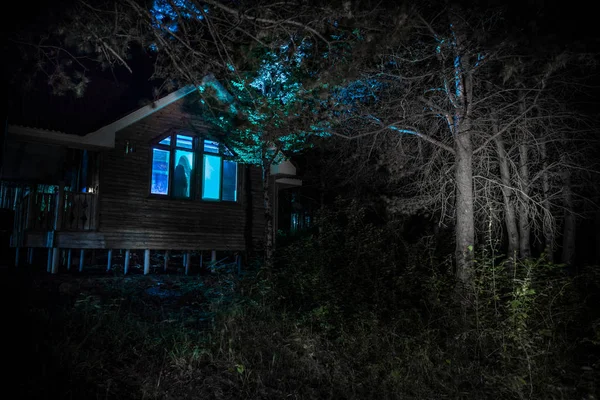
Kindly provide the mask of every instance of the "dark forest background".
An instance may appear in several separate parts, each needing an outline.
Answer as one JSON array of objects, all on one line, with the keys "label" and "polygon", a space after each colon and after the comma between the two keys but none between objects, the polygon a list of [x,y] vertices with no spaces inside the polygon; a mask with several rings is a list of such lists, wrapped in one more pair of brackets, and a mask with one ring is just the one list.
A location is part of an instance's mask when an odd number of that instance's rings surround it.
[{"label": "dark forest background", "polygon": [[247,256],[243,275],[228,263],[211,265],[210,273],[191,278],[174,275],[121,277],[117,260],[112,275],[49,277],[35,270],[6,270],[5,293],[19,304],[8,311],[21,321],[14,334],[25,356],[14,359],[25,373],[16,377],[21,392],[40,399],[50,393],[72,398],[240,398],[595,399],[600,393],[600,271],[600,216],[598,114],[598,42],[594,14],[575,4],[558,7],[543,1],[526,1],[514,6],[498,2],[484,6],[463,2],[406,2],[390,6],[375,2],[173,1],[67,2],[15,13],[4,43],[4,110],[6,122],[83,134],[185,84],[199,85],[208,74],[223,84],[235,100],[224,105],[210,89],[203,92],[204,106],[190,105],[242,148],[239,161],[267,168],[282,155],[296,163],[303,180],[303,188],[281,193],[290,204],[280,213],[287,221],[275,235],[266,231],[262,248]]}]

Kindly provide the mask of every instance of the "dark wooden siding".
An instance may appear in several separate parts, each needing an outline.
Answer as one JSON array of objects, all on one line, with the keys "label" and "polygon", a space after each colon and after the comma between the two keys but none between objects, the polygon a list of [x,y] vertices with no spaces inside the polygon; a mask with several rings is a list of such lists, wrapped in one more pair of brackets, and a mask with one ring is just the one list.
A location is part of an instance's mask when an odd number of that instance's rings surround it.
[{"label": "dark wooden siding", "polygon": [[[57,238],[57,246],[62,247],[83,247],[126,248],[245,250],[248,238],[248,231],[252,231],[253,241],[258,241],[263,235],[263,213],[260,169],[238,167],[238,203],[218,202],[205,202],[198,200],[179,200],[153,197],[149,196],[150,169],[150,141],[172,129],[189,129],[191,123],[197,132],[204,132],[208,129],[201,121],[182,112],[180,100],[123,130],[117,133],[115,149],[101,153],[101,164],[99,198],[99,228],[97,232],[71,235],[62,232]],[[135,150],[131,153],[125,154],[126,142]],[[252,220],[252,230],[246,226],[248,220]],[[251,219],[247,214],[248,209],[252,209]],[[244,179],[244,173],[249,173],[249,179]],[[248,193],[253,198],[249,204]],[[250,184],[249,190],[243,186]]]},{"label": "dark wooden siding", "polygon": [[250,176],[249,183],[251,187],[250,193],[252,198],[250,206],[252,210],[252,231],[253,245],[256,247],[261,247],[264,236],[265,223],[264,222],[264,206],[262,184],[262,170],[257,167],[251,167],[249,172]]}]

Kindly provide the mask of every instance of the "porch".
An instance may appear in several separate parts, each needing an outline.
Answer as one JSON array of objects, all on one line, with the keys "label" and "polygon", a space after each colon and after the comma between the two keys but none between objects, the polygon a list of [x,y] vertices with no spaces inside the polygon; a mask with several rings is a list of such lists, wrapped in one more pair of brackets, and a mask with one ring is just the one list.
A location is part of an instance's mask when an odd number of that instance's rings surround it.
[{"label": "porch", "polygon": [[[235,264],[241,269],[241,252],[244,247],[244,239],[242,235],[231,236],[232,241],[222,242],[222,235],[218,232],[151,231],[129,227],[125,223],[123,229],[100,231],[99,197],[96,193],[76,192],[65,190],[49,192],[31,191],[22,196],[18,196],[14,201],[14,221],[10,244],[15,250],[15,265],[19,266],[23,260],[26,264],[33,265],[34,253],[39,261],[40,251],[47,260],[47,271],[56,274],[61,266],[69,270],[74,266],[81,272],[87,263],[83,260],[90,258],[94,259],[98,251],[107,253],[107,271],[111,271],[113,249],[124,249],[124,273],[128,274],[130,254],[141,250],[144,255],[143,269],[145,275],[150,272],[150,250],[163,254],[165,273],[170,262],[171,251],[183,254],[183,266],[187,275],[191,267],[194,252],[202,254],[202,249],[196,249],[199,243],[204,244],[203,248],[209,251],[210,257],[204,260],[204,264],[209,265],[217,262],[217,251],[234,254]],[[203,258],[200,254],[200,268],[203,264]],[[153,250],[165,248],[168,243],[168,250]]]},{"label": "porch", "polygon": [[16,204],[14,218],[14,228],[11,243],[11,247],[55,247],[58,235],[62,233],[66,234],[92,232],[96,231],[98,226],[98,196],[94,193],[85,193],[71,192],[60,189],[56,192],[48,193],[32,191],[24,195]]}]

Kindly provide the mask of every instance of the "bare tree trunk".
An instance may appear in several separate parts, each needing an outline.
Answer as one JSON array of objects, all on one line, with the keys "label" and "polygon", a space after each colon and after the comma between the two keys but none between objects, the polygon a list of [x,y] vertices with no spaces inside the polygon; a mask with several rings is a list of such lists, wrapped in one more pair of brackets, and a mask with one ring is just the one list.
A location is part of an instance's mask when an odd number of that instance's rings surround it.
[{"label": "bare tree trunk", "polygon": [[466,47],[467,42],[462,11],[460,5],[453,5],[450,11],[450,17],[455,35],[454,58],[454,78],[455,90],[453,102],[458,106],[454,119],[454,127],[453,131],[455,152],[456,212],[456,221],[455,234],[456,246],[455,250],[457,287],[456,293],[459,297],[463,322],[466,328],[468,310],[472,308],[472,300],[475,293],[473,289],[473,272],[475,239],[474,214],[473,167],[473,150],[470,115],[473,96],[472,70]]},{"label": "bare tree trunk", "polygon": [[531,257],[530,231],[529,216],[529,180],[528,157],[528,145],[523,142],[519,144],[519,172],[521,184],[521,190],[519,193],[520,198],[519,205],[519,216],[518,220],[519,230],[519,247],[520,257],[524,259]]},{"label": "bare tree trunk", "polygon": [[551,205],[549,197],[550,187],[550,183],[548,171],[548,159],[547,155],[546,144],[542,141],[540,148],[543,163],[542,168],[542,183],[543,199],[542,201],[545,211],[543,219],[544,248],[544,252],[548,261],[550,262],[554,262],[554,245],[555,239],[553,219],[550,210]]},{"label": "bare tree trunk", "polygon": [[576,223],[575,216],[573,212],[574,207],[571,183],[571,174],[569,170],[565,170],[561,174],[563,186],[562,194],[563,198],[563,205],[565,210],[563,231],[562,252],[562,263],[569,265],[573,265],[575,256],[575,245]]},{"label": "bare tree trunk", "polygon": [[463,290],[469,290],[472,278],[474,241],[474,217],[473,204],[474,202],[472,164],[473,151],[471,139],[471,133],[465,129],[455,137],[456,165],[455,175],[456,185],[456,230],[455,234],[456,242],[455,254],[456,258],[456,277]]},{"label": "bare tree trunk", "polygon": [[[502,188],[501,188],[503,199],[505,223],[507,231],[508,241],[507,257],[515,262],[519,249],[519,231],[517,225],[517,218],[514,204],[511,199],[512,195],[510,175],[509,165],[503,137],[500,134],[495,140],[499,163]],[[495,135],[499,130],[497,117],[493,117],[494,119],[493,129]]]},{"label": "bare tree trunk", "polygon": [[[594,228],[596,233],[595,236],[595,263],[596,265],[600,265],[600,211],[596,211],[595,215]],[[597,205],[600,199],[596,201]]]},{"label": "bare tree trunk", "polygon": [[270,163],[267,159],[263,159],[262,166],[263,194],[265,223],[264,244],[264,268],[270,273],[273,268],[274,242],[273,227],[273,218],[272,201],[270,191]]}]

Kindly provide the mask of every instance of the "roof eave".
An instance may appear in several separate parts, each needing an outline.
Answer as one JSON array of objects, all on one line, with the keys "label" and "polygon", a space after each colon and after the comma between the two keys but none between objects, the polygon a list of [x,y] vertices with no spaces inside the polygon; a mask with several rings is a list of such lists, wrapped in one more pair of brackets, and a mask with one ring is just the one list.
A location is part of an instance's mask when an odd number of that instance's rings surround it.
[{"label": "roof eave", "polygon": [[150,115],[193,92],[196,88],[192,85],[187,85],[154,102],[143,107],[114,122],[86,135],[92,142],[102,142],[103,138],[112,143],[112,147],[114,147],[115,133]]},{"label": "roof eave", "polygon": [[17,125],[8,125],[8,134],[17,138],[31,141],[64,145],[74,148],[89,149],[95,150],[110,149],[115,147],[115,136],[117,132],[167,106],[189,94],[195,90],[194,85],[189,85],[175,91],[164,97],[133,112],[120,119],[97,130],[83,136],[68,134],[64,132],[28,127]]},{"label": "roof eave", "polygon": [[71,135],[64,132],[41,129],[15,125],[8,125],[7,136],[32,142],[63,145],[74,148],[97,150],[105,149],[114,147],[114,134],[111,141],[109,137],[99,138],[92,140],[86,136]]}]

